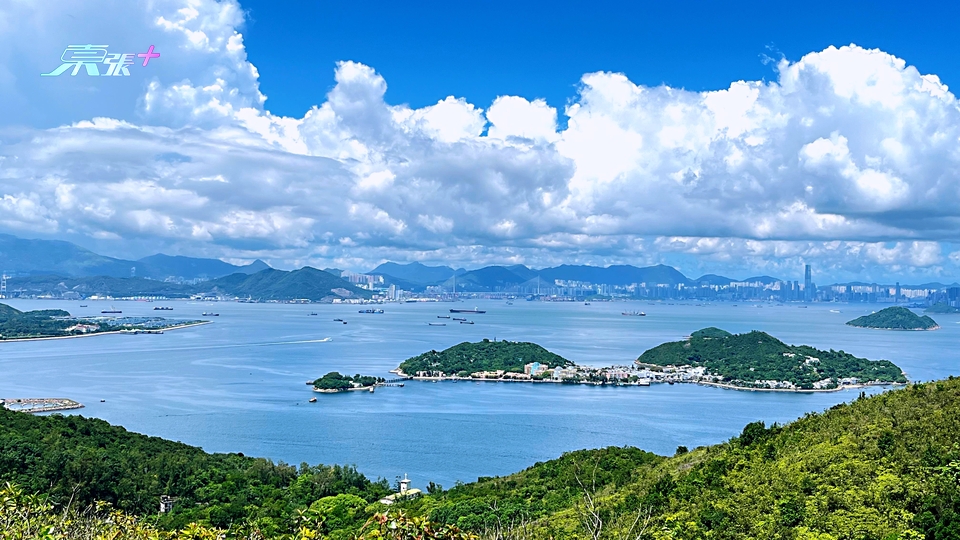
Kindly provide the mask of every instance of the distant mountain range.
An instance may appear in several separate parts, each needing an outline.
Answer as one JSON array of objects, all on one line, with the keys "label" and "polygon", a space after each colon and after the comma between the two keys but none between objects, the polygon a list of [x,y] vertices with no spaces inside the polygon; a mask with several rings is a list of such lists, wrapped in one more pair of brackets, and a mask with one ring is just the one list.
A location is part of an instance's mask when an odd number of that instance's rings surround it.
[{"label": "distant mountain range", "polygon": [[50,295],[67,297],[73,294],[85,297],[96,295],[107,295],[116,297],[137,296],[164,296],[170,298],[185,298],[196,294],[229,295],[261,301],[301,299],[321,301],[337,298],[370,298],[372,292],[358,288],[337,276],[311,267],[305,267],[295,271],[285,271],[268,268],[252,274],[235,273],[227,276],[195,284],[182,284],[135,277],[122,278],[106,276],[78,277],[46,276],[34,276],[15,278],[8,281],[8,290],[12,292],[19,291],[32,295]]},{"label": "distant mountain range", "polygon": [[237,266],[217,259],[197,258],[158,254],[133,261],[103,256],[69,242],[52,240],[24,239],[0,233],[0,271],[10,275],[56,275],[68,277],[100,276],[117,277],[139,277],[160,280],[173,277],[188,280],[201,278],[212,279],[236,273],[252,274],[271,267],[259,260],[244,266]]},{"label": "distant mountain range", "polygon": [[[725,285],[738,280],[711,274],[698,279],[690,279],[673,267],[662,265],[646,267],[637,267],[630,265],[616,265],[605,267],[582,265],[564,265],[536,270],[523,265],[501,266],[496,265],[468,271],[461,269],[455,270],[448,266],[427,266],[420,263],[401,264],[395,263],[383,263],[368,273],[383,275],[386,281],[399,280],[422,287],[439,285],[451,290],[455,283],[458,290],[469,291],[489,291],[506,289],[517,286],[536,287],[538,279],[544,286],[553,286],[556,280],[587,282],[594,284],[627,285],[634,283],[663,284],[673,285],[682,284],[693,285],[706,281],[713,285]],[[776,279],[765,276],[751,280],[768,282]]]}]

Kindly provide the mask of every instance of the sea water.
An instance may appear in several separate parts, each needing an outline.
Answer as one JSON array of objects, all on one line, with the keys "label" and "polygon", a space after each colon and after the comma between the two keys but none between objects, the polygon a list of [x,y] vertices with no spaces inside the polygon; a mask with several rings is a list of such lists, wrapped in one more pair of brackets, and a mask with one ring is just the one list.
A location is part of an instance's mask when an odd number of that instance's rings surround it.
[{"label": "sea water", "polygon": [[[405,386],[378,388],[375,393],[315,394],[305,382],[331,371],[387,377],[402,360],[423,352],[483,338],[533,341],[579,364],[599,366],[630,363],[645,350],[666,341],[677,340],[704,326],[716,326],[732,332],[763,330],[788,343],[843,350],[867,358],[892,360],[906,371],[911,380],[929,380],[960,374],[960,315],[935,315],[942,329],[931,332],[880,331],[845,326],[843,322],[885,307],[876,305],[717,304],[624,302],[556,303],[517,300],[450,303],[386,304],[383,314],[359,314],[360,306],[216,303],[165,301],[174,311],[152,311],[157,302],[112,302],[124,314],[212,320],[212,324],[153,335],[113,335],[46,341],[0,343],[0,397],[67,397],[87,405],[75,413],[100,418],[134,431],[199,446],[210,452],[236,452],[292,463],[354,464],[365,474],[390,480],[407,473],[421,488],[430,480],[449,487],[456,481],[473,482],[477,477],[509,474],[575,449],[630,445],[669,456],[680,444],[690,448],[721,442],[740,433],[746,423],[758,420],[783,423],[857,397],[860,390],[810,394],[736,391],[687,384],[626,387],[479,382],[406,382]],[[98,315],[109,303],[30,300],[7,300],[20,310],[63,308],[75,315]],[[476,307],[487,313],[459,315],[475,322],[472,326],[436,317],[456,308]],[[646,311],[647,317],[621,316],[624,311]],[[220,317],[200,317],[204,311],[220,313]]]}]

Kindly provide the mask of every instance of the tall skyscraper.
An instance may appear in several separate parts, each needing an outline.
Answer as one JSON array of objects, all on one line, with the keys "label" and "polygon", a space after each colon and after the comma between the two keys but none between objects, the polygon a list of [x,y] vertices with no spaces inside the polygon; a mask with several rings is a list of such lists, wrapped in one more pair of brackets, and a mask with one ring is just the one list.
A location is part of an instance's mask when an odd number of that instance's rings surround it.
[{"label": "tall skyscraper", "polygon": [[812,272],[811,265],[807,264],[805,265],[804,280],[804,300],[809,302],[813,300],[814,296],[812,288]]}]

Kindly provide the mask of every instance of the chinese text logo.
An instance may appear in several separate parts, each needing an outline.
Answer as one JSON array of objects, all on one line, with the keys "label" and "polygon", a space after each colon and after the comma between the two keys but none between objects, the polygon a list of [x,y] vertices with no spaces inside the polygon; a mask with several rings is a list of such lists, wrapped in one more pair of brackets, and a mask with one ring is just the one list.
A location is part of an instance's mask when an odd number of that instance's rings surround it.
[{"label": "chinese text logo", "polygon": [[105,76],[130,76],[128,66],[134,65],[136,57],[143,58],[142,66],[146,68],[151,59],[160,57],[159,53],[154,52],[154,45],[150,45],[149,49],[144,53],[124,53],[116,54],[108,53],[108,45],[68,45],[61,57],[62,65],[50,72],[41,74],[41,76],[59,76],[72,67],[71,76],[76,76],[83,66],[88,76],[100,76],[99,66],[103,64],[107,66]]}]

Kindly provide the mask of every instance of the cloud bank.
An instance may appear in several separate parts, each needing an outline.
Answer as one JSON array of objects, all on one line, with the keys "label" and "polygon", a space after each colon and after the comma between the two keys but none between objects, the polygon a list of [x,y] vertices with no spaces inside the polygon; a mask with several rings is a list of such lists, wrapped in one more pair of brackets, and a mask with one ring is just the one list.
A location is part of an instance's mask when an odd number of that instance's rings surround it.
[{"label": "cloud bank", "polygon": [[[737,81],[724,90],[705,92],[636,85],[621,73],[585,73],[570,104],[561,111],[539,99],[503,95],[484,108],[453,96],[420,109],[385,102],[387,83],[372,67],[345,60],[335,67],[333,88],[299,119],[270,114],[242,40],[243,10],[234,0],[117,2],[117,14],[131,23],[118,32],[102,22],[103,7],[67,4],[61,11],[16,1],[0,11],[0,102],[17,105],[0,122],[0,229],[18,235],[87,238],[118,250],[131,241],[182,253],[220,256],[235,260],[263,257],[280,266],[314,264],[365,269],[385,259],[452,262],[472,266],[489,263],[674,263],[688,271],[767,271],[795,276],[798,264],[811,261],[838,278],[903,274],[920,277],[959,276],[960,252],[953,243],[960,232],[960,108],[946,85],[889,54],[856,46],[831,47],[776,66],[775,81]],[[78,77],[41,78],[38,74],[54,68],[65,46],[78,19],[93,24],[121,48],[144,48],[153,43],[163,55],[154,70],[143,69],[120,81]]]}]

